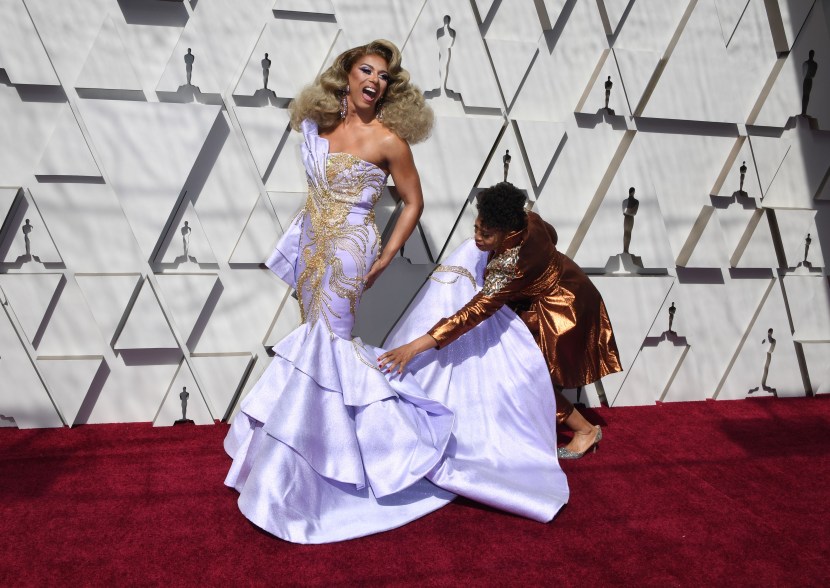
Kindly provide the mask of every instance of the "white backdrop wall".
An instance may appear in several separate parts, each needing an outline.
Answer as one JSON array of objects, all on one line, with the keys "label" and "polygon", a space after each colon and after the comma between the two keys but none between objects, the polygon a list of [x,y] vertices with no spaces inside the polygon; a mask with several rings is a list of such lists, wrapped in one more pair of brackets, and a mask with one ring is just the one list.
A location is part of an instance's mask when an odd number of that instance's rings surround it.
[{"label": "white backdrop wall", "polygon": [[[561,248],[589,272],[607,302],[626,370],[580,392],[583,400],[612,406],[767,395],[798,396],[830,392],[830,293],[825,260],[830,257],[830,8],[824,0],[60,0],[0,0],[0,425],[25,428],[142,420],[168,426],[181,417],[180,392],[188,389],[188,417],[204,425],[230,415],[268,363],[270,346],[299,323],[298,305],[288,288],[260,265],[305,199],[305,180],[298,156],[299,136],[288,128],[287,102],[341,51],[381,36],[401,46],[405,63],[438,115],[432,138],[414,148],[427,206],[418,229],[400,256],[363,300],[355,334],[378,345],[436,262],[471,234],[475,191],[503,179],[505,150],[512,154],[508,177],[559,230]],[[628,256],[623,254],[623,211],[630,187],[639,200]],[[801,118],[804,63],[812,49],[818,65],[806,114]],[[379,204],[378,228],[385,229],[397,208],[392,188]],[[262,62],[266,52],[271,62],[266,90]],[[185,54],[194,57],[188,86]],[[612,83],[605,111],[605,83]]]}]

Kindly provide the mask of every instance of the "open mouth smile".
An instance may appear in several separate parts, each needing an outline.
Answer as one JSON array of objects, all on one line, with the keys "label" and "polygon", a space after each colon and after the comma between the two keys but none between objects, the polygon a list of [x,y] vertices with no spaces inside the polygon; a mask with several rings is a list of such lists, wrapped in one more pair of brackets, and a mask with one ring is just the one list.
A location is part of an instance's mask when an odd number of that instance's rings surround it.
[{"label": "open mouth smile", "polygon": [[369,102],[373,102],[376,98],[378,94],[378,90],[371,86],[367,86],[362,89],[362,94],[364,98]]}]

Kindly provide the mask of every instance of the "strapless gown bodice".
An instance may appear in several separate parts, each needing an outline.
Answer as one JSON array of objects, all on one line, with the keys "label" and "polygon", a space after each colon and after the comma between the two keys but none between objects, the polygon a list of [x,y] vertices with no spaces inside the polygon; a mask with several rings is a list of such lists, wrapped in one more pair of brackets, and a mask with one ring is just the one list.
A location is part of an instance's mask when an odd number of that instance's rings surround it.
[{"label": "strapless gown bodice", "polygon": [[363,280],[378,254],[380,239],[374,220],[374,206],[380,198],[387,179],[386,173],[377,166],[348,153],[329,153],[329,141],[319,136],[316,124],[306,119],[302,125],[304,136],[302,155],[307,178],[308,194],[304,207],[288,228],[267,265],[298,291],[303,321],[311,323],[322,322],[331,333],[345,339],[350,339],[359,300],[364,290]]}]

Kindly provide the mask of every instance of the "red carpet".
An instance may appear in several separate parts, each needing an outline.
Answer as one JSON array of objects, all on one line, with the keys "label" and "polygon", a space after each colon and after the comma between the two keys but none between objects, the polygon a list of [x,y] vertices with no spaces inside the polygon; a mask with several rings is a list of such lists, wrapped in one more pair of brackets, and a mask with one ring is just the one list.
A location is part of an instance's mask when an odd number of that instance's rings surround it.
[{"label": "red carpet", "polygon": [[538,524],[461,500],[403,528],[367,538],[322,546],[298,546],[270,537],[249,524],[236,509],[236,493],[221,484],[230,462],[220,447],[227,426],[154,428],[148,424],[102,425],[35,431],[0,429],[0,586],[86,585],[402,585],[435,586],[480,585],[627,586],[830,586],[830,397],[665,404],[657,407],[601,409],[590,415],[606,432],[598,453],[564,464],[572,489],[571,502],[551,524]]}]

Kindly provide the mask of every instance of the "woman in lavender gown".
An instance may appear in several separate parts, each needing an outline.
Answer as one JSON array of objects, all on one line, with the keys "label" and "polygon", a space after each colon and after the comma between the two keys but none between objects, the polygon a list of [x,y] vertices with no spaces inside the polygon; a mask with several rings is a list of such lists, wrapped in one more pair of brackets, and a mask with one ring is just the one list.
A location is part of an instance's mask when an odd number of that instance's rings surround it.
[{"label": "woman in lavender gown", "polygon": [[[428,399],[413,378],[389,379],[377,367],[378,350],[351,336],[355,313],[364,290],[370,287],[411,234],[424,207],[420,183],[409,145],[429,136],[433,115],[419,90],[410,83],[397,48],[388,41],[379,40],[344,52],[292,105],[292,126],[304,134],[302,156],[309,184],[305,206],[284,233],[266,265],[297,291],[303,323],[274,347],[275,358],[242,403],[224,443],[233,462],[225,483],[239,491],[239,509],[256,525],[281,538],[297,543],[321,543],[347,539],[394,528],[447,504],[455,495],[432,484],[424,477],[440,462],[449,442],[455,416],[444,404]],[[372,211],[390,174],[405,206],[387,243],[381,246]]]},{"label": "woman in lavender gown", "polygon": [[[398,50],[388,41],[377,41],[345,52],[293,103],[292,124],[304,133],[303,158],[310,191],[304,208],[289,226],[266,264],[297,291],[303,323],[274,347],[275,358],[240,406],[224,444],[233,462],[225,483],[239,491],[239,509],[256,525],[281,538],[298,543],[321,543],[347,539],[395,528],[443,506],[459,495],[542,522],[551,520],[568,498],[567,483],[556,459],[556,434],[546,414],[554,409],[546,365],[529,331],[518,317],[503,311],[431,366],[430,390],[425,390],[413,375],[387,376],[377,366],[382,351],[351,337],[358,301],[412,233],[423,207],[420,183],[408,144],[424,139],[432,125],[432,113],[402,67]],[[381,249],[372,211],[390,174],[405,205],[388,240]],[[439,301],[462,306],[483,275],[485,265],[472,257],[458,262],[474,268],[469,285],[462,283]]]}]

